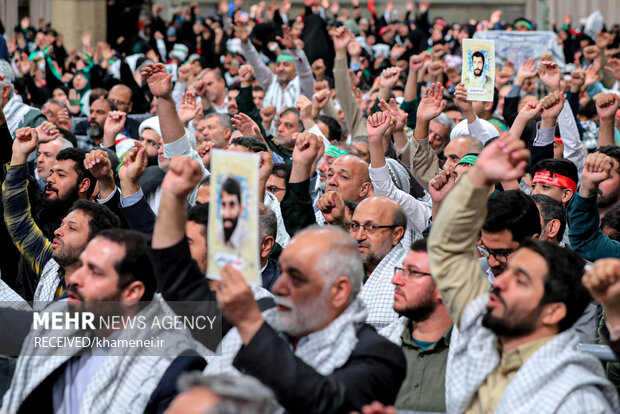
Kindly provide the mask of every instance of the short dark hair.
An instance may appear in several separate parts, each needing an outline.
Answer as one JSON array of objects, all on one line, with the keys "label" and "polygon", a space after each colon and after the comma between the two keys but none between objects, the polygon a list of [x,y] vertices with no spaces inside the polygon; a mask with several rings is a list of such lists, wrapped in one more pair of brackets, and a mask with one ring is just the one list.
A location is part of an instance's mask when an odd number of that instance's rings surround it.
[{"label": "short dark hair", "polygon": [[156,291],[156,282],[154,270],[146,237],[144,234],[137,231],[126,229],[107,229],[100,232],[96,237],[101,237],[125,247],[125,256],[113,265],[119,276],[118,284],[118,288],[122,290],[135,281],[141,281],[145,287],[145,291],[141,299],[143,301],[151,301]]},{"label": "short dark hair", "polygon": [[66,148],[58,152],[56,159],[57,161],[72,160],[75,164],[73,168],[77,175],[77,186],[85,179],[90,179],[90,185],[86,193],[86,194],[89,199],[95,189],[96,180],[90,171],[84,167],[84,162],[86,154],[86,151],[78,148]]},{"label": "short dark hair", "polygon": [[532,171],[534,174],[539,171],[548,171],[553,174],[558,174],[569,178],[577,184],[579,180],[577,168],[573,162],[569,160],[565,159],[547,159],[540,161],[533,166]]},{"label": "short dark hair", "polygon": [[487,215],[483,223],[482,230],[491,233],[497,233],[506,230],[511,232],[513,240],[520,243],[528,237],[531,237],[541,232],[539,211],[531,197],[518,190],[511,190],[498,193],[491,196],[487,202]]},{"label": "short dark hair", "polygon": [[620,147],[616,145],[610,145],[606,146],[603,146],[597,149],[596,152],[602,153],[609,156],[617,161],[619,166],[616,171],[619,175],[620,173]]},{"label": "short dark hair", "polygon": [[567,219],[566,210],[562,202],[544,194],[532,195],[532,198],[539,208],[540,214],[543,218],[545,225],[551,220],[556,219],[560,221],[560,228],[557,234],[557,239],[562,240],[565,231]]},{"label": "short dark hair", "polygon": [[342,138],[342,129],[339,123],[335,118],[325,115],[319,115],[318,120],[326,124],[328,128],[328,137],[327,137],[329,141],[340,141]]},{"label": "short dark hair", "polygon": [[611,234],[609,234],[609,238],[620,242],[620,203],[610,209],[606,213],[601,221],[601,229],[605,230],[606,227],[611,230]]},{"label": "short dark hair", "polygon": [[482,60],[484,65],[485,59],[484,55],[481,51],[477,51],[472,54],[472,62],[475,57],[480,57]]},{"label": "short dark hair", "polygon": [[407,218],[402,208],[400,206],[394,211],[393,218],[393,223],[394,225],[399,227],[403,227],[403,229],[407,230]]},{"label": "short dark hair", "polygon": [[296,115],[298,120],[298,131],[300,132],[304,131],[304,128],[303,123],[301,119],[299,111],[295,108],[294,107],[290,107],[285,109],[280,113],[278,117],[281,117],[287,114],[292,113]]},{"label": "short dark hair", "polygon": [[224,181],[221,186],[221,191],[229,194],[236,195],[240,204],[241,204],[241,186],[238,180],[232,177],[227,177]]},{"label": "short dark hair", "polygon": [[102,231],[108,229],[121,227],[121,222],[118,216],[107,207],[104,205],[86,200],[81,199],[76,201],[75,201],[69,211],[70,212],[77,210],[82,211],[90,217],[89,224],[89,231],[88,240],[90,240]]},{"label": "short dark hair", "polygon": [[527,238],[520,247],[532,250],[542,256],[545,260],[548,268],[548,272],[544,279],[544,293],[540,304],[545,305],[551,303],[560,302],[566,305],[566,316],[559,322],[558,327],[560,332],[567,330],[579,319],[592,299],[588,291],[581,282],[584,271],[585,261],[581,256],[570,249],[558,246],[552,243]]},{"label": "short dark hair", "polygon": [[275,242],[277,235],[277,218],[275,213],[268,207],[262,203],[259,203],[259,244],[268,236],[272,236]]},{"label": "short dark hair", "polygon": [[252,88],[253,93],[255,91],[260,91],[265,92],[264,88],[262,86],[258,85],[254,85]]},{"label": "short dark hair", "polygon": [[230,143],[230,145],[237,145],[242,146],[255,153],[262,152],[267,152],[268,150],[266,145],[262,142],[256,138],[252,137],[235,137]]},{"label": "short dark hair", "polygon": [[424,237],[413,242],[412,243],[410,247],[410,251],[417,252],[428,252],[428,238]]},{"label": "short dark hair", "polygon": [[270,175],[274,175],[280,178],[284,179],[285,182],[288,182],[292,168],[289,165],[280,163],[275,163],[277,164],[274,164]]},{"label": "short dark hair", "polygon": [[72,144],[74,148],[77,148],[77,139],[74,133],[69,130],[66,129],[61,127],[57,127],[59,131],[61,136]]},{"label": "short dark hair", "polygon": [[188,215],[187,220],[202,225],[203,229],[201,230],[201,234],[206,237],[207,233],[209,213],[209,203],[202,204],[198,204],[188,209],[187,215]]}]

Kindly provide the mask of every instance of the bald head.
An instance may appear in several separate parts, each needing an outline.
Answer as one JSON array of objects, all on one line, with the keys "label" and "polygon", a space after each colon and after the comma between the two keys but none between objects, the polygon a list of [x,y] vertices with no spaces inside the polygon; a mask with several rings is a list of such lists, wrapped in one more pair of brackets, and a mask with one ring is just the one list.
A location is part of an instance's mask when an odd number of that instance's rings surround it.
[{"label": "bald head", "polygon": [[460,136],[449,142],[444,149],[444,153],[447,161],[444,165],[444,169],[448,170],[449,168],[454,169],[459,160],[468,154],[478,154],[482,151],[483,145],[479,139],[471,136]]},{"label": "bald head", "polygon": [[112,87],[108,93],[108,100],[112,101],[116,106],[119,110],[127,113],[131,112],[133,106],[132,97],[133,94],[131,89],[125,85],[119,84]]},{"label": "bald head", "polygon": [[[407,224],[407,220],[403,210],[400,204],[391,198],[384,196],[373,196],[367,198],[359,203],[355,210],[353,217],[359,217],[363,215],[364,217],[381,221],[391,220],[395,226],[406,228]],[[361,207],[359,214],[356,214]]]},{"label": "bald head", "polygon": [[335,191],[339,193],[344,200],[356,201],[360,201],[374,194],[370,180],[368,168],[368,163],[356,156],[352,155],[345,155],[334,160],[328,171],[327,191]]}]

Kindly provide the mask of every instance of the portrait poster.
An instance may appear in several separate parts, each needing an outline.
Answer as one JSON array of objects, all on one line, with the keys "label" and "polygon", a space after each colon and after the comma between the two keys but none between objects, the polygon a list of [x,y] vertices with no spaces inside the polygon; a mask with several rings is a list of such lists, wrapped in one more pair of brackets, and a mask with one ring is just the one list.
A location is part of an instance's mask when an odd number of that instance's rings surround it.
[{"label": "portrait poster", "polygon": [[220,280],[220,271],[226,264],[230,264],[240,271],[249,283],[261,284],[259,254],[258,229],[258,184],[259,156],[255,154],[243,153],[220,150],[213,150],[211,161],[210,197],[208,235],[208,258],[207,277],[211,279]]},{"label": "portrait poster", "polygon": [[467,91],[467,100],[492,102],[494,93],[495,69],[495,57],[494,42],[491,40],[485,40],[463,39],[463,54],[462,79]]}]

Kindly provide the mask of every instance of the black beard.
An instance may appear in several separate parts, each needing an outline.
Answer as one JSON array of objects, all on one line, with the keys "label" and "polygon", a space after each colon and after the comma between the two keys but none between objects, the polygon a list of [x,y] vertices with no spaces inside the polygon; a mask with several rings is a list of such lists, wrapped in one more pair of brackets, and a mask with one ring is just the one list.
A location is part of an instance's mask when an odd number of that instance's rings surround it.
[{"label": "black beard", "polygon": [[[79,193],[77,185],[68,190],[70,191],[62,197],[58,197],[54,199],[50,199],[46,193],[43,194],[42,202],[43,208],[43,216],[52,219],[59,219],[65,216],[73,204],[79,197]],[[46,189],[50,189],[50,186],[46,184]]]},{"label": "black beard", "polygon": [[231,222],[233,226],[229,227],[224,226],[223,231],[224,229],[224,239],[226,243],[228,243],[236,227],[238,219],[236,218],[234,219],[224,219],[223,221],[224,223],[229,222]]},{"label": "black beard", "polygon": [[427,320],[434,311],[436,306],[431,296],[428,300],[424,300],[423,302],[418,304],[417,306],[406,309],[398,313],[403,316],[407,317],[409,319],[414,322],[421,322]]},{"label": "black beard", "polygon": [[89,137],[93,139],[98,139],[103,137],[103,133],[104,133],[103,129],[101,128],[97,125],[90,124],[88,127],[86,132]]},{"label": "black beard", "polygon": [[[530,334],[535,330],[537,321],[543,309],[543,305],[540,302],[538,306],[527,314],[521,313],[518,321],[511,321],[505,314],[503,318],[493,316],[491,313],[492,309],[488,308],[482,320],[482,325],[486,328],[490,330],[498,336],[509,337],[518,337]],[[504,314],[509,313],[505,310],[507,309],[506,304],[501,295],[497,290],[493,290],[498,299],[502,303],[504,310]]]},{"label": "black beard", "polygon": [[615,189],[609,194],[605,196],[599,188],[597,191],[598,196],[597,201],[599,208],[605,208],[610,207],[614,205],[618,202],[618,197],[620,193],[620,187]]},{"label": "black beard", "polygon": [[154,155],[156,156],[147,156],[147,166],[158,166],[158,155]]},{"label": "black beard", "polygon": [[480,77],[482,74],[482,70],[478,71],[474,70],[474,72],[473,72],[475,77]]}]

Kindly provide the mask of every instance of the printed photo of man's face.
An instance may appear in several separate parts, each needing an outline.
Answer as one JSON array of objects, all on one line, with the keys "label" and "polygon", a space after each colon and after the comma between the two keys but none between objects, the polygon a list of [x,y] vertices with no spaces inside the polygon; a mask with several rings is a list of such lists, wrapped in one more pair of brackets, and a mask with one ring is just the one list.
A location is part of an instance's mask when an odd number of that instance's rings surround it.
[{"label": "printed photo of man's face", "polygon": [[482,76],[484,67],[484,55],[479,50],[472,55],[472,60],[473,72],[475,77],[479,77]]},{"label": "printed photo of man's face", "polygon": [[242,213],[241,192],[241,188],[240,184],[236,179],[229,177],[223,182],[221,189],[221,216],[223,224],[225,242],[229,241],[237,225],[239,219]]}]

